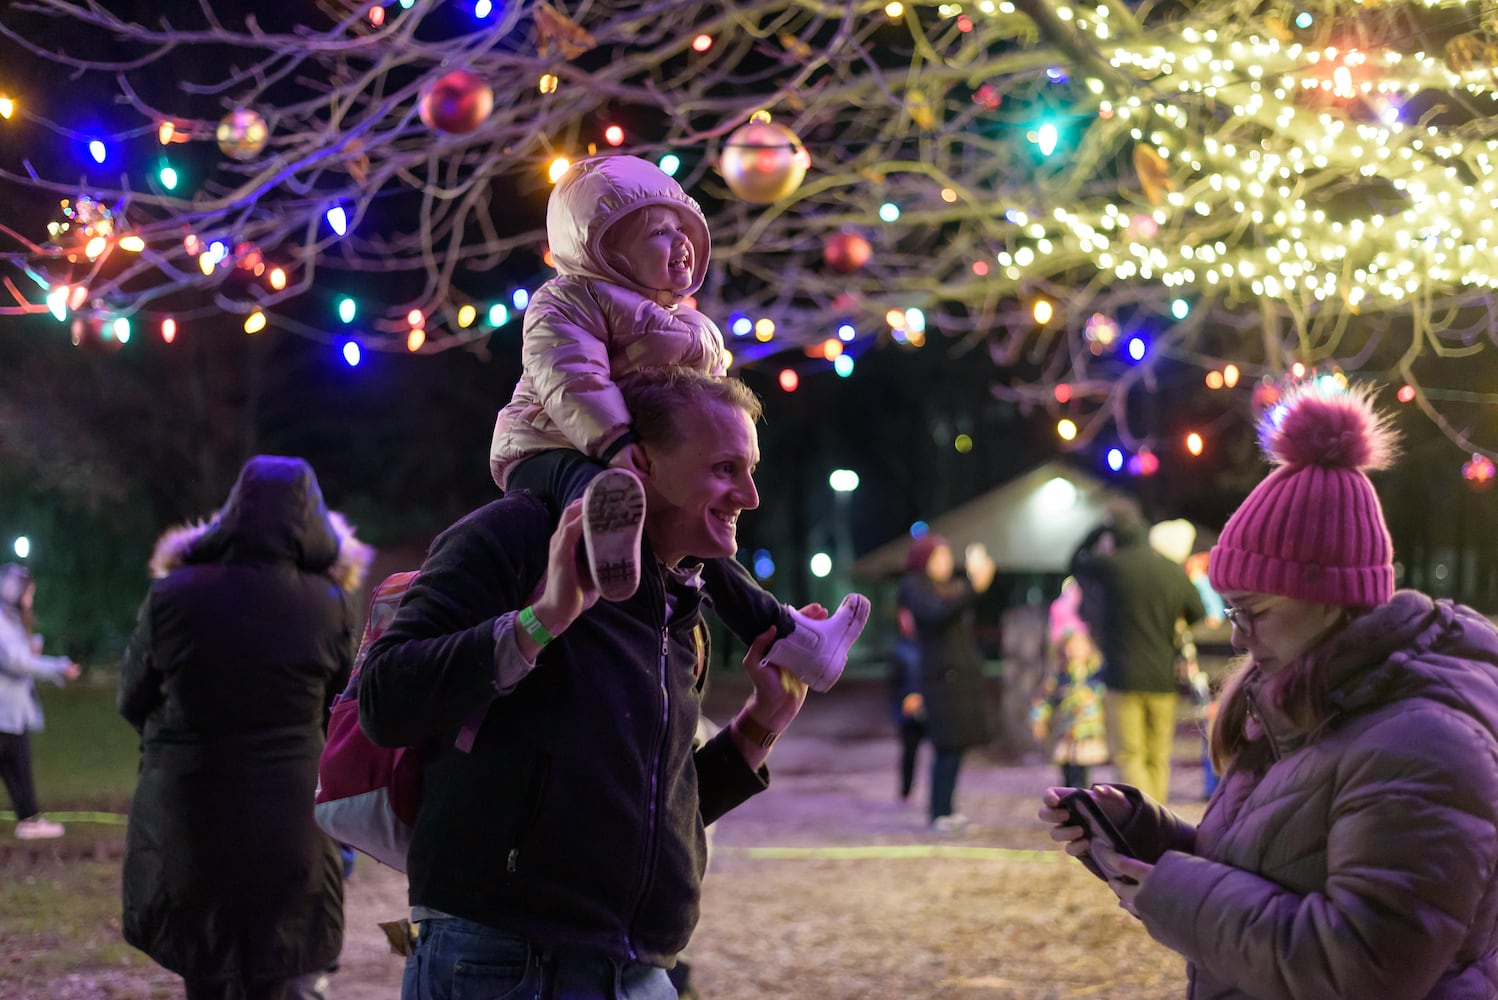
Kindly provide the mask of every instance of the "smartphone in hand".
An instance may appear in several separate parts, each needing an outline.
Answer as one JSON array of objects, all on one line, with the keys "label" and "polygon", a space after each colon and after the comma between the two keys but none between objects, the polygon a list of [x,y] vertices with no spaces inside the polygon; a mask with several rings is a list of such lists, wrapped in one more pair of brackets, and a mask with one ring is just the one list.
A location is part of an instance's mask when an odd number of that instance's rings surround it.
[{"label": "smartphone in hand", "polygon": [[[1126,840],[1087,790],[1077,789],[1062,797],[1059,806],[1068,812],[1071,825],[1081,826],[1091,844],[1104,843],[1120,854],[1132,858],[1138,857]],[[1117,879],[1132,884],[1135,880],[1114,869],[1105,866],[1095,852],[1090,849],[1087,855],[1079,859],[1094,874],[1106,881]]]}]

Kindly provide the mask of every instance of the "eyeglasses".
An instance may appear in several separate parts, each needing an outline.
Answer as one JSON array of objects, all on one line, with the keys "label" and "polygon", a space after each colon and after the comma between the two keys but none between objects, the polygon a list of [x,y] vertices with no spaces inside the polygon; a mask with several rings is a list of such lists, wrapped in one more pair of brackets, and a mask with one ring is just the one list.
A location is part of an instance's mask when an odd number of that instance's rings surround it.
[{"label": "eyeglasses", "polygon": [[1223,610],[1224,616],[1231,625],[1238,630],[1246,637],[1252,638],[1257,621],[1266,613],[1285,601],[1285,598],[1276,598],[1255,609],[1241,607],[1225,606]]}]

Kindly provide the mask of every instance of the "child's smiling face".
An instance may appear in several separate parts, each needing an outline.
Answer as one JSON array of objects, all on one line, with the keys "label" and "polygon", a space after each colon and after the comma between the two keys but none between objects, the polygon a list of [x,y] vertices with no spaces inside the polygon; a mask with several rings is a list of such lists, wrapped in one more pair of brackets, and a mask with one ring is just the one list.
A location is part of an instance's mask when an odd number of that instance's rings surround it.
[{"label": "child's smiling face", "polygon": [[677,211],[664,206],[650,206],[620,220],[604,235],[604,246],[607,252],[620,258],[621,269],[644,287],[661,291],[686,292],[693,287],[694,248]]},{"label": "child's smiling face", "polygon": [[1080,662],[1089,659],[1092,655],[1093,648],[1091,641],[1087,635],[1079,632],[1071,632],[1065,641],[1064,650],[1065,656],[1068,662]]}]

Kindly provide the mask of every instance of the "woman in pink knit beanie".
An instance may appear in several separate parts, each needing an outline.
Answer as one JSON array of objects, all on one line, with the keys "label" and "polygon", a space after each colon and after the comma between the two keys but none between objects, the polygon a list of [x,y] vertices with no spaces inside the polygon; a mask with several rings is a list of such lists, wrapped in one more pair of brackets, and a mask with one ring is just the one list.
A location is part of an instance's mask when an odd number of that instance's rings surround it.
[{"label": "woman in pink knit beanie", "polygon": [[1226,687],[1212,739],[1213,759],[1223,777],[1199,824],[1194,826],[1126,786],[1094,786],[1090,793],[1126,839],[1131,858],[1093,842],[1059,805],[1063,789],[1047,789],[1040,814],[1069,853],[1099,863],[1122,907],[1140,919],[1152,937],[1186,957],[1191,998],[1498,998],[1498,629],[1473,609],[1411,591],[1395,591],[1392,545],[1376,493],[1365,472],[1388,467],[1394,456],[1392,433],[1365,390],[1325,389],[1309,383],[1291,392],[1260,424],[1260,441],[1275,468],[1229,519],[1210,558],[1209,580],[1227,604],[1234,645],[1246,655]]}]

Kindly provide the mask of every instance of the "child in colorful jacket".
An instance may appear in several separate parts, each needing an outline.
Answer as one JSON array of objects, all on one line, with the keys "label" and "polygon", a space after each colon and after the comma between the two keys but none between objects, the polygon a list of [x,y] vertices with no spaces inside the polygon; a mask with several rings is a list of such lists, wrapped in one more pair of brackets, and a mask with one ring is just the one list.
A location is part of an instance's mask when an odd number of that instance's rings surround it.
[{"label": "child in colorful jacket", "polygon": [[1031,719],[1034,737],[1043,746],[1050,746],[1050,759],[1061,768],[1061,785],[1076,788],[1089,787],[1089,768],[1108,761],[1103,704],[1105,689],[1099,678],[1102,657],[1085,630],[1072,630],[1063,634],[1054,654],[1054,666],[1046,678],[1041,694],[1032,708]]}]

